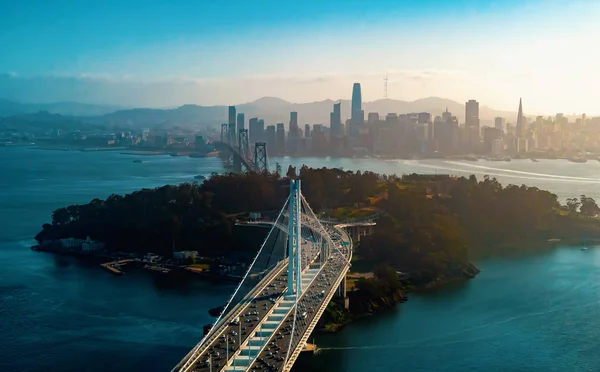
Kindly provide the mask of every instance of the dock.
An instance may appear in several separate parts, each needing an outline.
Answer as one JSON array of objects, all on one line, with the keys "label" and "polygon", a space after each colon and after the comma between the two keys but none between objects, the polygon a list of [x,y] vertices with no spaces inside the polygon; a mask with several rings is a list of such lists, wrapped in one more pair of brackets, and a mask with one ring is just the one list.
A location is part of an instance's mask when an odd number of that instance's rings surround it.
[{"label": "dock", "polygon": [[317,354],[318,352],[318,348],[316,344],[312,343],[307,343],[303,349],[302,352],[310,352],[314,354]]},{"label": "dock", "polygon": [[165,274],[170,272],[171,270],[162,266],[158,265],[151,265],[147,264],[143,267],[146,269],[156,271]]},{"label": "dock", "polygon": [[101,264],[101,267],[116,275],[124,275],[124,273],[121,269],[121,266],[134,261],[133,259],[123,259],[125,260],[120,260]]}]

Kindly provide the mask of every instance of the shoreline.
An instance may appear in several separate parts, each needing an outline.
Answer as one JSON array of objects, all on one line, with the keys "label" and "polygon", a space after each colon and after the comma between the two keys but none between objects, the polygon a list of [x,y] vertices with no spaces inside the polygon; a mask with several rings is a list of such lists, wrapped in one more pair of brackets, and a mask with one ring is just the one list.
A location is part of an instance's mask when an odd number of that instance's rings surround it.
[{"label": "shoreline", "polygon": [[104,252],[85,252],[73,250],[65,250],[40,246],[42,245],[33,245],[29,249],[36,252],[41,252],[55,254],[61,256],[73,257],[80,260],[86,260],[100,262],[99,267],[114,275],[123,276],[126,272],[120,267],[129,264],[137,267],[138,266],[148,271],[165,275],[173,273],[187,273],[192,277],[213,282],[239,282],[240,278],[236,276],[227,276],[216,274],[206,271],[201,271],[187,265],[179,265],[171,263],[164,263],[145,261],[127,254],[123,254]]},{"label": "shoreline", "polygon": [[389,295],[384,298],[388,301],[388,304],[380,306],[374,311],[352,314],[348,310],[349,318],[339,323],[327,323],[318,328],[315,328],[314,332],[318,334],[330,334],[339,332],[349,325],[357,321],[363,320],[370,317],[375,316],[380,313],[391,310],[397,306],[410,301],[409,293],[423,293],[431,291],[442,290],[446,287],[454,284],[465,283],[474,278],[462,277],[453,277],[437,282],[431,282],[421,286],[409,287],[404,287],[390,297]]},{"label": "shoreline", "polygon": [[[298,155],[281,154],[273,157],[306,158],[306,157],[315,158],[363,159],[390,160],[462,160],[472,162],[476,162],[480,160],[484,160],[488,162],[509,162],[513,160],[528,160],[536,162],[539,160],[563,160],[575,163],[584,163],[596,161],[600,162],[600,157],[593,157],[582,159],[576,157],[564,155],[556,156],[541,154],[530,153],[524,156],[518,156],[510,157],[509,155],[507,160],[501,159],[493,159],[486,155],[476,156],[471,156],[468,154],[457,155],[435,156],[403,155],[399,156],[387,155],[363,156],[341,156],[306,154]],[[25,144],[11,144],[5,147],[26,147],[29,149],[55,151],[81,151],[85,152],[92,151],[96,152],[109,151],[122,151],[121,154],[126,155],[138,155],[142,156],[165,155],[180,157],[216,157],[217,155],[213,153],[209,153],[204,156],[196,156],[193,149],[136,149],[129,147],[84,147],[63,145],[49,146],[38,145],[27,143]]]}]

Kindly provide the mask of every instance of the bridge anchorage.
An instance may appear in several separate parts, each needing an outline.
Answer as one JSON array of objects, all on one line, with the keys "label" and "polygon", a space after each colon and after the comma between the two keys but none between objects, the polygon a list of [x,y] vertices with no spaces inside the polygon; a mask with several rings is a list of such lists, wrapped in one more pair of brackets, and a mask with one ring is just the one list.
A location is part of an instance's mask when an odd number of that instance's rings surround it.
[{"label": "bridge anchorage", "polygon": [[275,220],[240,223],[240,225],[267,227],[269,232],[249,267],[219,316],[210,330],[173,370],[173,372],[254,371],[289,371],[300,353],[332,297],[337,294],[345,297],[345,276],[349,268],[352,254],[352,240],[342,228],[322,223],[316,216],[301,193],[301,180],[290,180],[290,195]]},{"label": "bridge anchorage", "polygon": [[268,170],[268,160],[266,146],[266,142],[256,142],[254,146],[254,157],[252,157],[249,142],[248,129],[239,129],[236,138],[235,125],[222,124],[221,129],[221,137],[220,141],[214,142],[215,147],[219,150],[220,156],[226,163],[226,167],[231,168],[234,173],[241,173],[241,171],[262,173]]}]

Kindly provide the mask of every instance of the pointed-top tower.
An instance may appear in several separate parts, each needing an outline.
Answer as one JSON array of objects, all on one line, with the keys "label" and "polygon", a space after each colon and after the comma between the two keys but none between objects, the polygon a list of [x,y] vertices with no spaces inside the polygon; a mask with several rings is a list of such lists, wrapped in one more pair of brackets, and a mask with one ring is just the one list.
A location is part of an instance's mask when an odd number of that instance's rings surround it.
[{"label": "pointed-top tower", "polygon": [[525,136],[525,130],[523,120],[522,99],[523,98],[520,98],[516,128],[516,134],[517,138],[524,138]]}]

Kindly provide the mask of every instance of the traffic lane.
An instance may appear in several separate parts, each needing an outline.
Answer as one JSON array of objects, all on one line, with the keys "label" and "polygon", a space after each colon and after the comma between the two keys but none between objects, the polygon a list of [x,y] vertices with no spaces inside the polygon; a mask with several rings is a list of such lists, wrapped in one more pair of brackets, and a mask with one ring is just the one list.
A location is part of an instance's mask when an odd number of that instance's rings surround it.
[{"label": "traffic lane", "polygon": [[[323,272],[319,274],[311,286],[307,289],[298,306],[296,323],[293,334],[295,343],[299,342],[302,336],[314,318],[325,297],[320,293],[333,290],[333,283],[336,276],[344,267],[346,263],[345,261],[338,264],[333,264]],[[249,371],[254,371],[269,372],[282,370],[288,350],[292,332],[294,313],[292,312],[277,330],[274,336],[252,365]],[[302,318],[303,312],[306,312],[306,317]],[[296,345],[293,345],[290,352],[294,350]]]},{"label": "traffic lane", "polygon": [[[240,321],[238,325],[229,325],[226,330],[213,344],[208,350],[204,359],[200,359],[196,371],[210,370],[210,367],[205,363],[209,359],[208,354],[212,355],[213,367],[220,367],[225,365],[227,358],[232,356],[238,349],[240,342],[240,335],[242,344],[257,328],[260,321],[269,311],[272,305],[268,300],[257,301],[251,306],[255,305],[257,307],[250,307],[249,312],[240,317]],[[229,345],[229,354],[226,349]]]},{"label": "traffic lane", "polygon": [[[208,365],[209,355],[212,355],[213,369],[224,366],[227,362],[227,356],[231,357],[238,349],[238,345],[244,343],[248,337],[252,335],[257,329],[259,323],[274,306],[278,297],[282,297],[287,287],[287,272],[285,271],[280,274],[272,278],[268,285],[260,292],[258,297],[254,300],[250,308],[244,311],[244,315],[238,314],[240,321],[239,325],[228,324],[223,333],[215,340],[211,344],[198,358],[194,366],[194,371],[202,372],[206,372],[210,371],[210,366]],[[250,312],[258,311],[258,314],[250,314],[250,318],[243,319]],[[229,339],[229,354],[227,351],[228,341]],[[227,316],[232,320],[236,317],[233,316]],[[241,323],[246,320],[246,325]],[[251,307],[256,304],[256,308]],[[240,342],[240,333],[242,337]]]},{"label": "traffic lane", "polygon": [[[227,356],[231,357],[238,349],[241,334],[241,343],[245,342],[246,339],[256,331],[260,321],[275,305],[274,300],[281,296],[282,292],[287,286],[287,272],[272,279],[270,283],[250,305],[243,314],[238,314],[240,322],[236,325],[229,323],[222,335],[212,342],[210,346],[198,359],[194,367],[194,371],[203,372],[210,371],[210,367],[207,362],[209,359],[209,355],[212,355],[213,369],[214,370],[225,365],[227,361]],[[229,339],[229,356],[227,350],[228,343],[227,339]]]},{"label": "traffic lane", "polygon": [[[202,362],[202,358],[207,351],[211,346],[215,346],[219,339],[216,339],[211,341],[211,342],[208,346],[203,353],[198,356],[194,357],[196,361],[192,364],[192,368],[196,362]],[[287,273],[285,271],[281,271],[269,279],[268,279],[267,283],[270,284],[279,277],[283,276],[285,277]],[[231,321],[235,318],[234,314],[229,314],[225,316],[226,321]],[[217,332],[221,334],[227,334],[230,330],[226,328],[224,333],[223,329],[219,329]],[[280,270],[284,267],[279,268],[276,266],[273,270]],[[271,274],[271,273],[267,274],[267,279]],[[253,293],[252,289],[249,293]],[[239,312],[243,309],[238,309]],[[231,324],[227,324],[228,327]],[[263,287],[263,289],[265,288],[267,287]]]},{"label": "traffic lane", "polygon": [[[292,336],[293,318],[293,313],[286,320],[283,326],[278,329],[274,337],[265,350],[259,357],[251,370],[258,371],[277,371],[282,369],[285,361],[285,357],[289,348],[290,338]],[[299,305],[294,332],[294,343],[298,342],[308,326],[315,316],[322,299],[317,297],[321,294],[318,289],[309,290]],[[302,318],[303,312],[306,312],[306,318]]]}]

